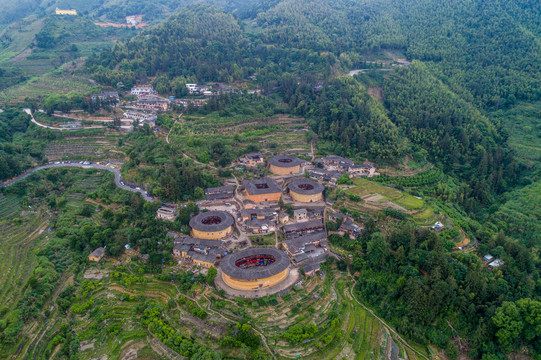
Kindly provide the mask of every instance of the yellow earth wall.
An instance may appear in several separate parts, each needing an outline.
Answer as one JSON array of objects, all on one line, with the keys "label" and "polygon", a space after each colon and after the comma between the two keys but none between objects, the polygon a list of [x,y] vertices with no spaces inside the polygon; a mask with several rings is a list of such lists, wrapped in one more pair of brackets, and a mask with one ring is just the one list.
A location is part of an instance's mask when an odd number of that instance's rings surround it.
[{"label": "yellow earth wall", "polygon": [[294,193],[296,192],[290,190],[290,194],[292,198],[296,201],[309,203],[310,202],[315,202],[319,201],[323,199],[322,193],[313,194],[309,195],[303,194]]},{"label": "yellow earth wall", "polygon": [[[289,268],[287,268],[280,273],[275,275],[264,279],[248,280],[244,280],[233,278],[223,273],[222,274],[223,279],[226,284],[235,289],[240,290],[254,290],[269,287],[277,284],[286,279],[289,273]],[[260,288],[260,283],[262,285]]]},{"label": "yellow earth wall", "polygon": [[273,174],[278,175],[286,175],[299,173],[301,169],[300,165],[299,165],[292,167],[280,167],[270,164],[269,169]]},{"label": "yellow earth wall", "polygon": [[246,191],[246,197],[250,200],[256,203],[262,202],[265,201],[273,202],[277,202],[279,201],[281,196],[281,192],[265,194],[249,195]]},{"label": "yellow earth wall", "polygon": [[228,236],[232,233],[232,227],[228,227],[228,228],[221,231],[212,232],[208,232],[200,231],[195,229],[191,229],[191,236],[195,238],[203,239],[208,240],[220,240]]}]

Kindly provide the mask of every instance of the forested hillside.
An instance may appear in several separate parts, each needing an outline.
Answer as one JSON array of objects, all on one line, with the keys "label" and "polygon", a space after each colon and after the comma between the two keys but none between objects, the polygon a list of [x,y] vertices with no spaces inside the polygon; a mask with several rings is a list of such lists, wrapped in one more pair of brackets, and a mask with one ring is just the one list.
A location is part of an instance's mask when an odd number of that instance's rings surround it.
[{"label": "forested hillside", "polygon": [[[518,100],[539,100],[541,84],[539,22],[530,12],[539,10],[536,1],[512,3],[503,0],[489,3],[478,1],[469,2],[451,1],[441,7],[439,2],[412,0],[398,3],[381,0],[374,3],[339,1],[334,2],[286,0],[263,2],[237,18],[219,8],[200,5],[184,9],[161,25],[88,60],[87,67],[100,82],[114,86],[119,83],[133,84],[138,77],[161,75],[160,83],[169,78],[171,89],[188,81],[205,81],[240,82],[254,74],[265,93],[277,88],[293,112],[310,118],[314,131],[334,144],[333,151],[351,156],[362,154],[381,161],[396,162],[408,151],[427,151],[429,159],[442,165],[446,171],[466,182],[468,186],[459,197],[468,211],[475,211],[494,202],[497,195],[513,187],[523,168],[517,166],[506,144],[508,136],[499,122],[488,118],[484,111],[504,106],[511,106]],[[363,59],[390,50],[403,51],[410,58],[420,60],[405,70],[392,72],[382,80],[385,110],[367,94],[367,88],[354,79],[341,79],[338,74],[366,64]],[[321,92],[316,93],[314,86],[320,79],[328,79]]]},{"label": "forested hillside", "polygon": [[520,99],[539,99],[541,65],[538,60],[541,54],[539,15],[539,2],[534,0],[515,2],[502,0],[466,2],[455,0],[442,3],[438,1],[412,0],[398,2],[379,0],[374,2],[354,1],[335,1],[331,2],[286,0],[263,13],[258,14],[257,21],[264,30],[262,37],[264,41],[288,46],[334,52],[337,57],[343,54],[346,59],[355,61],[358,55],[366,50],[376,51],[383,48],[405,49],[408,58],[425,61],[456,91],[467,97],[472,96],[483,106],[494,107],[511,104]]},{"label": "forested hillside", "polygon": [[103,83],[112,83],[116,80],[108,69],[119,64],[117,73],[121,75],[121,80],[128,84],[137,75],[155,75],[159,72],[167,73],[170,77],[181,76],[196,76],[201,79],[226,81],[231,80],[240,80],[244,74],[240,70],[243,66],[243,50],[250,45],[243,37],[239,25],[232,16],[216,8],[191,7],[170,19],[165,23],[125,43],[115,46],[112,52],[102,53],[100,60],[90,58],[89,63],[100,63],[95,68],[97,80]]},{"label": "forested hillside", "polygon": [[4,180],[20,174],[23,170],[31,165],[32,161],[31,155],[40,157],[42,151],[30,151],[33,147],[28,147],[28,143],[24,144],[19,142],[17,144],[12,141],[16,135],[26,132],[30,123],[30,116],[14,109],[10,109],[0,114],[0,180]]},{"label": "forested hillside", "polygon": [[408,146],[408,142],[399,129],[388,117],[384,108],[380,102],[368,95],[366,88],[353,78],[343,76],[329,81],[319,94],[315,94],[311,86],[305,84],[297,85],[293,78],[283,78],[281,90],[285,99],[296,114],[304,116],[308,118],[312,127],[323,139],[331,141],[333,145],[332,152],[351,157],[356,157],[362,154],[378,161],[393,162],[405,155]]},{"label": "forested hillside", "polygon": [[[476,108],[453,93],[430,73],[424,64],[415,62],[411,66],[390,75],[385,83],[384,92],[384,101],[390,112],[390,117],[404,132],[409,139],[416,145],[427,150],[435,162],[442,164],[447,173],[455,175],[467,181],[472,189],[465,197],[469,199],[473,198],[484,204],[492,203],[491,194],[499,194],[515,185],[516,175],[516,165],[505,143],[507,139],[497,124],[493,124]],[[471,210],[471,204],[465,204],[466,208]]]},{"label": "forested hillside", "polygon": [[[314,73],[325,76],[329,70],[325,63],[346,69],[357,65],[365,53],[382,49],[403,49],[409,58],[421,60],[450,87],[468,101],[475,99],[478,104],[488,107],[509,105],[520,99],[538,99],[540,95],[540,66],[541,46],[539,40],[539,20],[531,14],[540,11],[538,2],[531,0],[518,3],[501,0],[493,2],[476,1],[465,3],[457,0],[448,2],[442,7],[438,1],[411,0],[399,3],[383,0],[372,2],[338,0],[333,2],[286,0],[279,2],[264,2],[257,6],[267,10],[257,13],[246,11],[243,16],[255,16],[249,27],[242,26],[242,36],[232,39],[238,35],[227,30],[239,26],[238,20],[217,10],[199,7],[182,11],[162,26],[150,31],[130,44],[120,45],[114,49],[112,54],[103,54],[101,61],[91,61],[111,68],[123,59],[131,60],[129,68],[137,73],[144,71],[148,76],[160,72],[171,72],[170,76],[177,76],[180,70],[184,76],[192,75],[200,80],[223,79],[225,75],[234,80],[249,72],[264,76],[279,70],[294,71],[299,74]],[[201,56],[206,61],[225,61],[228,73],[222,75],[194,69],[188,61],[187,69],[176,69],[194,56],[184,44],[179,50],[176,38],[186,39],[194,36],[185,25],[197,28],[199,22],[202,26],[218,16],[223,17],[217,24],[216,31],[224,31],[224,37],[212,45],[213,57],[204,51]],[[217,40],[203,30],[195,37],[210,42]],[[158,65],[155,60],[157,51],[167,49],[165,59]],[[175,44],[168,49],[158,45],[160,41]],[[143,44],[155,44],[156,38],[163,39],[146,50]],[[227,64],[234,61],[238,68],[232,69]],[[249,43],[236,43],[247,38]],[[235,47],[242,44],[242,53]],[[271,66],[271,62],[277,63],[278,68]],[[175,61],[173,54],[181,59]],[[304,66],[297,64],[302,60]]]}]

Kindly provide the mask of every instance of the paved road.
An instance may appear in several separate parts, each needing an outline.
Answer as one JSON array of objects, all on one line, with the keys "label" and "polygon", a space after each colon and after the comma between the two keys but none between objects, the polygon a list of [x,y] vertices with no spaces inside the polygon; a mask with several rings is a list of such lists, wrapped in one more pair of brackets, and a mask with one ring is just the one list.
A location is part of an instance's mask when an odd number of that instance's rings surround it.
[{"label": "paved road", "polygon": [[151,197],[146,195],[146,193],[143,189],[139,190],[128,185],[122,185],[121,182],[122,180],[120,171],[115,168],[109,166],[92,164],[85,165],[78,163],[63,163],[58,164],[49,164],[41,166],[36,167],[27,171],[21,176],[9,182],[4,184],[0,184],[1,187],[6,187],[12,185],[17,182],[29,176],[33,173],[40,170],[52,168],[63,167],[91,168],[102,170],[106,170],[112,172],[115,176],[115,184],[119,187],[125,190],[133,192],[140,193],[146,201],[154,201],[155,199]]},{"label": "paved road", "polygon": [[101,126],[92,126],[73,128],[67,128],[55,127],[42,124],[36,121],[32,113],[31,109],[26,108],[22,109],[25,113],[26,113],[31,116],[31,122],[32,122],[38,126],[41,127],[53,130],[66,131],[71,130],[92,129],[102,129],[105,127]]}]

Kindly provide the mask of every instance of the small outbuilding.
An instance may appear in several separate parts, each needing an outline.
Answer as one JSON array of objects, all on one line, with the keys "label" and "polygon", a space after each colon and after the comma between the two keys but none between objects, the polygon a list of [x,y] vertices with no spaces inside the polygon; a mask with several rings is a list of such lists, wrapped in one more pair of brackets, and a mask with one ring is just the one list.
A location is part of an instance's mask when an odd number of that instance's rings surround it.
[{"label": "small outbuilding", "polygon": [[88,259],[91,261],[98,262],[105,257],[105,248],[101,247],[100,247],[96,249],[88,256]]}]

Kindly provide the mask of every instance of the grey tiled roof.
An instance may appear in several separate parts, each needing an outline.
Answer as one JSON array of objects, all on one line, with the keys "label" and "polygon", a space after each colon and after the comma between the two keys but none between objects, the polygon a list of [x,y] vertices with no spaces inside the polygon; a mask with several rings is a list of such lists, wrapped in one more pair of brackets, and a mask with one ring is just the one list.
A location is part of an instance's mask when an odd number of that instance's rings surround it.
[{"label": "grey tiled roof", "polygon": [[310,195],[321,193],[325,190],[324,186],[317,181],[310,179],[301,179],[290,182],[288,185],[289,190],[299,194],[303,194]]},{"label": "grey tiled roof", "polygon": [[106,248],[100,247],[96,249],[88,256],[90,256],[99,257],[104,255],[105,251],[105,249]]},{"label": "grey tiled roof", "polygon": [[273,157],[268,160],[268,163],[278,167],[293,167],[301,165],[304,161],[296,157],[287,155],[278,155]]},{"label": "grey tiled roof", "polygon": [[227,186],[213,187],[205,189],[205,194],[209,194],[226,193],[233,193],[234,189],[233,186],[229,185],[225,185]]},{"label": "grey tiled roof", "polygon": [[317,228],[323,228],[323,224],[322,220],[317,219],[319,220],[316,220],[286,225],[283,226],[284,232],[304,231],[307,230]]},{"label": "grey tiled roof", "polygon": [[[226,212],[218,211],[207,211],[209,212],[204,212],[197,215],[192,218],[189,223],[190,227],[199,231],[211,232],[224,230],[233,225],[234,221],[233,217]],[[212,217],[217,217],[220,221],[219,223],[211,224],[204,224],[203,221]]]},{"label": "grey tiled roof", "polygon": [[223,245],[223,241],[219,240],[212,240],[200,239],[189,237],[176,237],[174,243],[176,247],[177,244],[182,245],[190,245],[208,247],[220,247]]},{"label": "grey tiled roof", "polygon": [[242,182],[246,190],[249,195],[255,195],[264,194],[277,193],[281,192],[281,188],[276,181],[270,178],[263,178],[256,180],[246,180]]},{"label": "grey tiled roof", "polygon": [[315,233],[303,236],[290,240],[283,241],[284,243],[292,254],[296,254],[304,250],[307,245],[312,244],[326,240],[327,236],[326,231],[320,231]]},{"label": "grey tiled roof", "polygon": [[[283,252],[274,248],[249,248],[251,249],[242,250],[231,255],[226,256],[221,262],[220,265],[221,270],[227,275],[236,279],[249,280],[264,279],[280,273],[286,269],[290,264],[289,257]],[[236,261],[252,255],[270,255],[275,258],[275,262],[265,266],[259,266],[243,269],[235,265]]]}]

